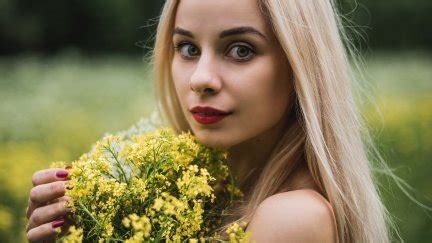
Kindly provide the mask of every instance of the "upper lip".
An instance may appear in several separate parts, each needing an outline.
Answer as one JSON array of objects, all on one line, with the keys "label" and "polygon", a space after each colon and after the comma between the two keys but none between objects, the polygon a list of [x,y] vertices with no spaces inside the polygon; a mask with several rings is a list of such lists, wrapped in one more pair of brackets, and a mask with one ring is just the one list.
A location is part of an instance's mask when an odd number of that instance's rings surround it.
[{"label": "upper lip", "polygon": [[227,115],[233,113],[231,112],[223,111],[212,107],[206,106],[196,106],[189,110],[193,113],[201,113],[214,114],[218,114]]}]

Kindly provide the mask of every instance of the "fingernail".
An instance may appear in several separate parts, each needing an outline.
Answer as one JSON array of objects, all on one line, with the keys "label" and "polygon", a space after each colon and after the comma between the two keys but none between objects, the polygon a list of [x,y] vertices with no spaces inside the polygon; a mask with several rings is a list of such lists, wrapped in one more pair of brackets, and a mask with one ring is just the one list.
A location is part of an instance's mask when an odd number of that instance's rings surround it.
[{"label": "fingernail", "polygon": [[64,223],[64,219],[62,218],[57,220],[56,220],[52,222],[52,226],[53,228],[57,228],[63,225]]},{"label": "fingernail", "polygon": [[66,178],[68,175],[68,171],[66,170],[60,170],[56,172],[56,176],[60,178]]}]

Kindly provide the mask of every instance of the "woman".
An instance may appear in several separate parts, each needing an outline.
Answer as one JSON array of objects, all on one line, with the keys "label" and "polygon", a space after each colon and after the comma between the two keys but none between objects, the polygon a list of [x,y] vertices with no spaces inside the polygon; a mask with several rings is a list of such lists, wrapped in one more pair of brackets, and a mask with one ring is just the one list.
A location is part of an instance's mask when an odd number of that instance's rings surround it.
[{"label": "woman", "polygon": [[[343,40],[345,39],[333,2],[329,0],[241,0],[234,1],[170,0],[165,3],[158,28],[154,54],[155,77],[160,107],[167,120],[177,132],[190,130],[204,145],[229,149],[229,163],[236,174],[247,200],[238,207],[231,220],[248,221],[247,231],[252,231],[252,241],[265,242],[389,242],[386,213],[373,182],[359,122],[350,88],[351,75]],[[30,194],[28,214],[29,220],[28,237],[31,242],[55,237],[55,228],[64,224],[64,219],[57,219],[68,212],[61,202],[68,199],[63,196],[66,170],[45,170],[34,173],[34,186]]]}]

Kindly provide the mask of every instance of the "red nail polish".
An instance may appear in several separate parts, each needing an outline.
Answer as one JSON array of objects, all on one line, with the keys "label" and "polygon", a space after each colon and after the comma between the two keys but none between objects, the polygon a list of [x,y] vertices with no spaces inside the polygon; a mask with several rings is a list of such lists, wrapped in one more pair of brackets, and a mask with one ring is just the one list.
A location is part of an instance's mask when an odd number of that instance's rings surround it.
[{"label": "red nail polish", "polygon": [[56,220],[52,222],[52,226],[53,228],[57,228],[63,225],[64,223],[64,219],[59,219],[57,220]]},{"label": "red nail polish", "polygon": [[68,171],[66,170],[60,170],[56,172],[56,176],[60,178],[66,178],[68,175]]}]

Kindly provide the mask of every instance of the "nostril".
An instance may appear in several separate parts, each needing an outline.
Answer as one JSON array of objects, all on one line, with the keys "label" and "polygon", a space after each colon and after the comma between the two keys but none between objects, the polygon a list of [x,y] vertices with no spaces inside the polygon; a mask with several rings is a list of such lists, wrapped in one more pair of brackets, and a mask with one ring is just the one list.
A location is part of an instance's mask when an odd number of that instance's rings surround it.
[{"label": "nostril", "polygon": [[206,93],[212,93],[213,91],[213,89],[211,88],[205,88],[204,91]]}]

